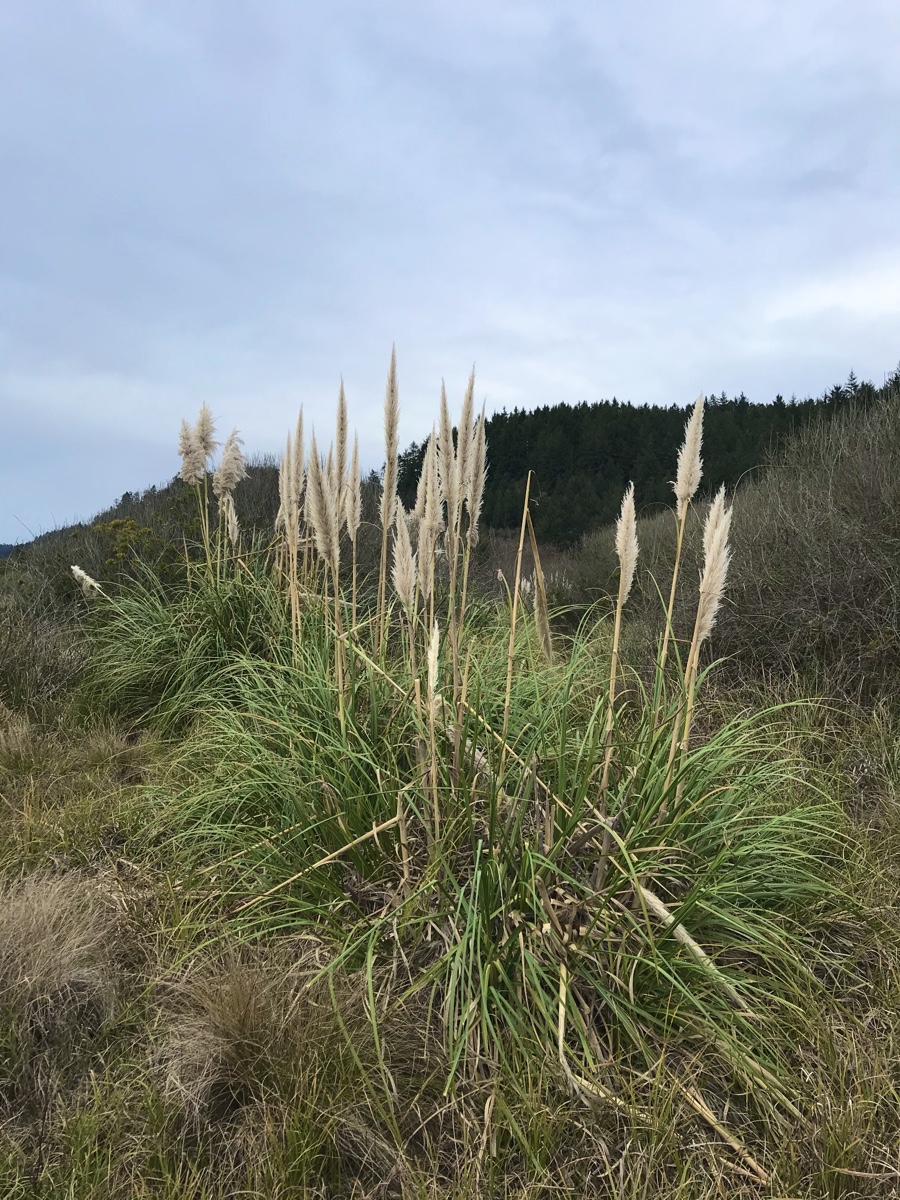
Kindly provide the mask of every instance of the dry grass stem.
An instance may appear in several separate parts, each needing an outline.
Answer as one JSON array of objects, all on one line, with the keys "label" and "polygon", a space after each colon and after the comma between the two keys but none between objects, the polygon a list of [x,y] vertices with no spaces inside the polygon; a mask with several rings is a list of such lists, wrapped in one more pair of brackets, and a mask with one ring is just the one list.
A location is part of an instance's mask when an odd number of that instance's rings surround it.
[{"label": "dry grass stem", "polygon": [[358,434],[355,433],[347,484],[345,492],[344,519],[351,545],[352,567],[351,598],[351,614],[352,626],[356,626],[357,600],[357,540],[361,519],[361,479],[359,465],[359,455]]},{"label": "dry grass stem", "polygon": [[385,638],[388,532],[393,522],[397,487],[399,407],[396,362],[396,348],[393,347],[386,386],[384,408],[385,463],[380,512],[382,529],[382,539],[380,560],[376,616],[378,631],[379,650]]},{"label": "dry grass stem", "polygon": [[338,401],[336,428],[334,469],[339,512],[339,523],[345,519],[345,499],[347,487],[346,475],[347,471],[348,425],[347,407],[343,379],[341,379]]},{"label": "dry grass stem", "polygon": [[665,666],[671,634],[686,519],[690,503],[699,485],[702,475],[702,463],[701,452],[705,398],[702,393],[698,397],[691,415],[685,427],[685,437],[678,455],[676,480],[673,486],[676,497],[676,546],[668,607],[659,664],[661,673]]}]

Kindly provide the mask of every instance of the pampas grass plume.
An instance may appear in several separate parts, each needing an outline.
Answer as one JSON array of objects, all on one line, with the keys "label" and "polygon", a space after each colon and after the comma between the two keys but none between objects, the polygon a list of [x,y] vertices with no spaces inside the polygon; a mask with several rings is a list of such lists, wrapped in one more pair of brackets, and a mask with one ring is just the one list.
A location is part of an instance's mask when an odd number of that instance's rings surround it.
[{"label": "pampas grass plume", "polygon": [[211,411],[206,403],[203,403],[200,410],[197,423],[194,430],[195,437],[201,448],[206,459],[214,454],[218,444],[215,439],[216,432]]},{"label": "pampas grass plume", "polygon": [[240,536],[240,531],[233,497],[231,493],[224,493],[221,500],[222,514],[224,518],[226,533],[233,547],[238,548]]},{"label": "pampas grass plume", "polygon": [[425,515],[425,509],[427,489],[429,455],[433,453],[434,429],[427,442],[417,487],[415,506],[413,512],[418,521],[422,521]]},{"label": "pampas grass plume", "polygon": [[339,520],[343,522],[345,506],[344,501],[347,485],[346,480],[348,433],[348,424],[347,409],[343,379],[341,379],[338,401],[335,447],[335,460],[334,467],[337,489],[339,512]]},{"label": "pampas grass plume", "polygon": [[348,533],[351,539],[355,539],[361,523],[361,480],[359,468],[359,457],[358,434],[355,434],[347,484],[344,496],[344,519]]},{"label": "pampas grass plume", "polygon": [[71,570],[75,579],[81,586],[84,596],[89,599],[98,594],[105,594],[99,584],[89,575],[77,565],[72,565]]},{"label": "pampas grass plume", "polygon": [[442,500],[447,504],[447,527],[452,531],[456,523],[458,512],[458,482],[452,429],[445,387],[442,382],[441,397],[439,434],[437,450],[437,466]]},{"label": "pampas grass plume", "polygon": [[468,495],[471,484],[471,472],[473,456],[473,409],[475,373],[473,368],[469,376],[460,419],[457,440],[457,465],[456,469],[457,483],[460,493],[459,504]]},{"label": "pampas grass plume", "polygon": [[275,528],[276,532],[280,529],[290,530],[292,526],[296,529],[296,522],[293,518],[295,507],[293,499],[293,485],[292,478],[294,466],[293,441],[289,432],[286,439],[286,446],[280,460],[278,484],[279,488],[279,507],[275,522]]},{"label": "pampas grass plume", "polygon": [[697,621],[697,647],[708,638],[712,630],[723,593],[730,561],[730,551],[728,543],[732,513],[732,508],[725,508],[725,490],[723,484],[710,507],[704,529],[704,566],[701,579]]},{"label": "pampas grass plume", "polygon": [[476,425],[471,464],[470,479],[466,500],[469,513],[469,543],[474,546],[478,540],[478,531],[487,472],[486,459],[486,421],[484,407]]},{"label": "pampas grass plume", "polygon": [[308,486],[307,501],[308,515],[314,531],[318,552],[328,565],[336,580],[339,566],[339,531],[335,497],[328,478],[322,467],[316,443],[315,434],[312,439],[308,470]]},{"label": "pampas grass plume", "polygon": [[195,430],[190,426],[186,420],[182,419],[179,440],[179,453],[182,459],[182,466],[179,473],[182,480],[187,484],[191,485],[203,480],[206,468],[206,457]]},{"label": "pampas grass plume", "polygon": [[229,435],[225,443],[221,461],[213,476],[213,490],[216,496],[221,499],[225,496],[230,496],[234,491],[238,483],[247,476],[246,464],[241,448],[243,444],[235,428]]},{"label": "pampas grass plume", "polygon": [[416,567],[415,556],[412,551],[406,515],[399,497],[396,503],[394,557],[392,575],[395,588],[401,602],[408,611],[413,607],[416,578]]},{"label": "pampas grass plume", "polygon": [[304,456],[305,452],[304,433],[304,413],[301,405],[297,419],[293,441],[293,449],[291,465],[291,481],[292,485],[291,496],[299,521],[299,505],[304,490],[305,476],[305,467]]},{"label": "pampas grass plume", "polygon": [[632,587],[639,550],[636,528],[634,497],[634,484],[630,483],[624,495],[616,527],[615,545],[620,567],[620,586],[621,604],[625,603]]},{"label": "pampas grass plume", "polygon": [[673,485],[677,502],[677,515],[680,519],[687,505],[696,493],[702,474],[702,460],[701,456],[702,432],[705,398],[701,392],[696,401],[691,416],[686,424],[684,441],[678,453],[676,481]]},{"label": "pampas grass plume", "polygon": [[394,519],[398,464],[398,443],[399,405],[396,366],[396,350],[392,348],[391,362],[386,387],[384,407],[384,427],[386,456],[381,508],[381,520],[385,533]]}]

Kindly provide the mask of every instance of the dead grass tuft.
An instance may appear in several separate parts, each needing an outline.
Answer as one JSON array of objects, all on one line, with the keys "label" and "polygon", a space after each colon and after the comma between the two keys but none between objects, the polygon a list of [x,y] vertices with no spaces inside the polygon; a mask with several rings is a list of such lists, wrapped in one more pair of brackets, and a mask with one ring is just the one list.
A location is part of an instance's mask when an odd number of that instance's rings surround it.
[{"label": "dead grass tuft", "polygon": [[0,886],[0,1108],[18,1128],[47,1131],[59,1102],[74,1092],[97,1054],[97,1041],[115,1014],[117,973],[114,962],[116,921],[112,910],[88,881],[76,875],[37,874]]},{"label": "dead grass tuft", "polygon": [[62,1045],[106,1023],[112,1017],[115,997],[113,951],[116,923],[115,914],[85,878],[74,874],[56,876],[40,873],[0,887],[0,1001],[9,1019],[20,1023],[42,1044],[52,1043]]}]

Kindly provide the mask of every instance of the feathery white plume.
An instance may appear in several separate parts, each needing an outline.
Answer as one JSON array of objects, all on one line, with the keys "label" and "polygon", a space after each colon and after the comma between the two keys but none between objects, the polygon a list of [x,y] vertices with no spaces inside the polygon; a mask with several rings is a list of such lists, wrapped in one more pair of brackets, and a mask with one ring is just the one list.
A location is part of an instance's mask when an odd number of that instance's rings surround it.
[{"label": "feathery white plume", "polygon": [[634,498],[634,484],[630,482],[624,496],[616,526],[615,546],[620,566],[620,586],[621,602],[624,604],[631,590],[639,551],[636,529]]},{"label": "feathery white plume", "polygon": [[693,411],[685,427],[685,437],[678,454],[676,480],[673,485],[677,501],[676,516],[681,517],[687,505],[693,497],[700,483],[702,471],[701,446],[705,396],[701,393],[696,400]]},{"label": "feathery white plume", "polygon": [[697,646],[701,645],[709,636],[713,627],[725,585],[730,559],[730,550],[728,544],[732,513],[732,508],[725,508],[725,489],[723,484],[710,507],[704,529],[704,566],[701,578],[697,620]]},{"label": "feathery white plume", "polygon": [[451,531],[455,528],[458,516],[459,491],[458,486],[457,463],[445,386],[442,382],[439,433],[437,448],[437,467],[440,486],[441,498],[447,507],[447,525]]},{"label": "feathery white plume", "polygon": [[486,422],[484,406],[476,424],[471,464],[470,479],[466,500],[469,514],[469,541],[472,546],[477,545],[480,519],[487,471],[486,458]]},{"label": "feathery white plume", "polygon": [[386,531],[394,519],[395,500],[397,484],[399,407],[395,348],[392,348],[392,355],[386,387],[384,407],[384,429],[386,454],[381,506],[381,517],[382,527]]},{"label": "feathery white plume", "polygon": [[291,495],[297,519],[299,522],[299,515],[300,501],[303,494],[305,481],[304,460],[305,451],[304,434],[304,418],[302,405],[299,411],[294,434],[291,473],[292,490]]},{"label": "feathery white plume", "polygon": [[195,436],[204,453],[204,458],[208,458],[214,454],[218,446],[215,436],[216,431],[211,412],[208,405],[204,402],[201,407],[194,431]]},{"label": "feathery white plume", "polygon": [[241,448],[243,444],[235,428],[229,435],[224,446],[221,461],[213,476],[213,490],[216,496],[220,499],[226,495],[231,495],[239,482],[247,476],[245,461]]},{"label": "feathery white plume", "polygon": [[240,533],[233,496],[229,491],[222,495],[220,502],[222,514],[228,539],[235,548],[239,546]]},{"label": "feathery white plume", "polygon": [[77,565],[72,565],[71,570],[75,579],[81,586],[84,596],[89,599],[98,594],[105,594],[99,584],[90,576]]},{"label": "feathery white plume", "polygon": [[401,603],[409,610],[413,606],[416,576],[416,568],[415,555],[412,551],[406,517],[401,501],[398,496],[396,504],[394,554],[392,574],[394,585]]},{"label": "feathery white plume", "polygon": [[460,492],[459,501],[460,505],[469,492],[471,484],[471,471],[473,443],[473,409],[475,374],[473,366],[467,385],[458,429],[456,455],[457,461],[456,471],[458,488]]},{"label": "feathery white plume", "polygon": [[361,523],[361,480],[359,466],[358,434],[354,433],[354,442],[344,500],[344,518],[347,530],[351,539],[355,539]]},{"label": "feathery white plume", "polygon": [[327,474],[323,471],[314,433],[313,433],[308,468],[307,514],[314,531],[318,552],[328,565],[336,580],[339,566],[339,533],[335,498],[332,492]]},{"label": "feathery white plume", "polygon": [[343,523],[345,506],[347,460],[348,426],[347,409],[343,379],[341,379],[338,402],[335,447],[336,449],[334,467],[339,510],[339,520]]},{"label": "feathery white plume", "polygon": [[427,471],[426,467],[428,456],[430,452],[434,436],[434,431],[426,443],[417,488],[415,505],[413,513],[420,522],[424,517],[426,492],[427,486]]},{"label": "feathery white plume", "polygon": [[195,484],[204,478],[206,467],[206,457],[195,430],[190,426],[186,420],[182,419],[179,440],[179,453],[182,459],[182,466],[179,473],[182,480],[188,484]]}]

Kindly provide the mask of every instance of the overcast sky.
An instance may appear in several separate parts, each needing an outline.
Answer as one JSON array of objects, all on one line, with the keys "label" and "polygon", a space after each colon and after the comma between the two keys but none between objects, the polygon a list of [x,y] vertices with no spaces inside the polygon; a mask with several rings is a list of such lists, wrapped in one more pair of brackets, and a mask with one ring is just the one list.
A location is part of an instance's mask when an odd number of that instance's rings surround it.
[{"label": "overcast sky", "polygon": [[0,24],[0,543],[90,515],[122,494],[174,475],[179,422],[208,400],[224,433],[237,424],[250,450],[276,450],[300,406],[327,441],[341,374],[367,466],[378,465],[383,385],[392,343],[398,347],[402,445],[431,427],[442,378],[458,404],[472,363],[488,410],[613,397],[640,403],[689,403],[699,391],[746,392],[753,401],[818,393],[850,372],[880,382],[900,357],[900,7],[896,0],[637,0],[629,5],[603,0],[378,0],[2,0]]}]

